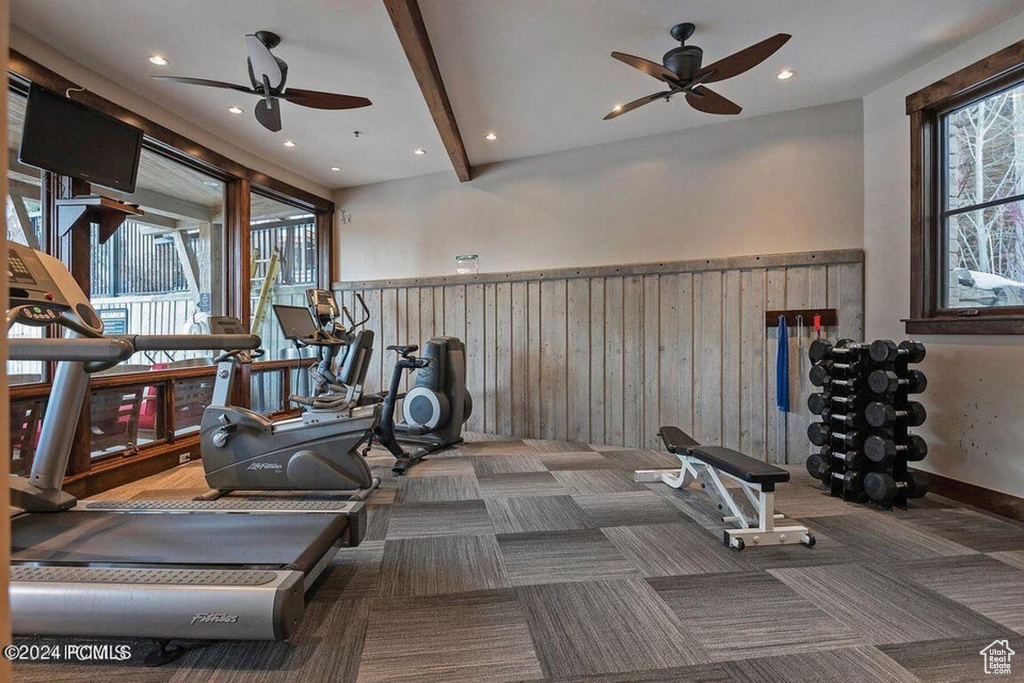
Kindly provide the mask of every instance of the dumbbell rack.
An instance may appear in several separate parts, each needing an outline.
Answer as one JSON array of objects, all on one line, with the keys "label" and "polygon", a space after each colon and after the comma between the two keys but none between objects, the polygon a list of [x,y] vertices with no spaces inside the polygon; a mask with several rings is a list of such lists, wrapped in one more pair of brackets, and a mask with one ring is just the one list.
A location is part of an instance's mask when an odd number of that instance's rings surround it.
[{"label": "dumbbell rack", "polygon": [[822,390],[808,397],[808,408],[821,419],[808,427],[808,438],[823,449],[808,458],[807,468],[811,475],[823,482],[833,496],[860,503],[871,501],[884,508],[907,507],[908,498],[922,497],[927,491],[927,478],[909,469],[908,461],[922,459],[927,452],[924,440],[910,433],[910,426],[923,423],[925,416],[923,407],[909,397],[924,390],[927,381],[921,372],[910,367],[924,358],[924,346],[918,342],[905,341],[898,345],[888,340],[879,340],[870,344],[841,339],[834,345],[824,340],[816,340],[809,349],[812,364],[810,381]]}]

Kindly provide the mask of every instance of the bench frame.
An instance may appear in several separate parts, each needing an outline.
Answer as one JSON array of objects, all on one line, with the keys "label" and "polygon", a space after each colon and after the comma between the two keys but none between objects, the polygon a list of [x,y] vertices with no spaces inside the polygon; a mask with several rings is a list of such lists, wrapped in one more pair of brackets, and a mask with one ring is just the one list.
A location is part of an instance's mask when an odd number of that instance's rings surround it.
[{"label": "bench frame", "polygon": [[[748,545],[765,546],[801,543],[808,546],[815,545],[815,539],[806,526],[798,525],[776,527],[776,522],[785,519],[783,514],[774,513],[774,483],[757,484],[745,481],[735,475],[704,462],[696,449],[676,447],[675,454],[682,462],[679,470],[638,470],[633,474],[637,483],[662,482],[676,489],[685,488],[696,479],[704,490],[718,506],[720,510],[729,512],[721,517],[723,521],[735,524],[737,528],[724,530],[723,541],[727,547],[741,550]],[[755,511],[753,515],[748,514],[739,500],[734,497],[735,491],[741,491]],[[726,486],[723,476],[739,484],[739,488]]]}]

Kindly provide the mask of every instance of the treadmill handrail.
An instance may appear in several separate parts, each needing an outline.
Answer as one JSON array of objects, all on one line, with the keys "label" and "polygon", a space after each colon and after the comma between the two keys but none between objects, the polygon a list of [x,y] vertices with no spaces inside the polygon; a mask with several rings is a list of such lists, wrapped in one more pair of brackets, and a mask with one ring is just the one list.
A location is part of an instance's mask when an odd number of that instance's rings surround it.
[{"label": "treadmill handrail", "polygon": [[12,338],[8,340],[9,359],[17,361],[60,361],[83,362],[120,362],[131,356],[135,351],[135,347],[128,339],[117,337],[97,338]]},{"label": "treadmill handrail", "polygon": [[131,335],[93,338],[79,337],[53,338],[9,338],[9,359],[19,361],[56,361],[117,363],[125,360],[138,351],[180,350],[195,351],[205,350],[218,351],[223,349],[240,350],[257,349],[261,344],[260,336],[241,334],[219,335]]},{"label": "treadmill handrail", "polygon": [[248,334],[207,334],[203,335],[131,335],[121,338],[130,340],[137,351],[195,351],[208,350],[212,351],[229,350],[254,350],[259,348],[262,342],[258,335]]}]

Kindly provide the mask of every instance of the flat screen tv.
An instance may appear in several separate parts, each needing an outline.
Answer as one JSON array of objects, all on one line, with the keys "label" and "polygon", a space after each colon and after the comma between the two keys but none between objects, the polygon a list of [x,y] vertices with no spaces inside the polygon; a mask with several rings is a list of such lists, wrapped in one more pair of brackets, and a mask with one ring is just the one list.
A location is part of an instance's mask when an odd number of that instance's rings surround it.
[{"label": "flat screen tv", "polygon": [[127,193],[135,191],[143,134],[141,130],[57,93],[33,84],[29,92],[19,159],[23,163]]}]

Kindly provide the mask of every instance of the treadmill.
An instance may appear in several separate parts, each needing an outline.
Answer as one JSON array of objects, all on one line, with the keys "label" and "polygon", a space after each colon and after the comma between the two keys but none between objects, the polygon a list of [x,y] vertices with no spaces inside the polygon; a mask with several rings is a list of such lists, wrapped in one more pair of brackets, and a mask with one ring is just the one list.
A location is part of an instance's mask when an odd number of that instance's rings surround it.
[{"label": "treadmill", "polygon": [[80,510],[74,497],[62,491],[75,425],[88,390],[88,373],[108,368],[143,350],[208,350],[258,348],[260,341],[255,335],[199,335],[103,336],[102,321],[66,268],[57,259],[20,245],[8,244],[8,259],[10,308],[7,314],[8,329],[15,323],[39,326],[57,324],[67,331],[64,339],[9,339],[11,360],[57,360],[58,364],[30,477],[11,477],[11,555],[10,600],[13,632],[17,635],[45,635],[156,638],[161,646],[153,663],[165,663],[181,652],[165,649],[169,639],[282,640],[293,636],[303,617],[305,594],[342,546],[358,546],[365,532],[366,514],[362,503],[352,504],[342,513],[300,514],[261,511],[241,513],[230,505],[204,511],[165,512],[150,508],[109,511]]}]

